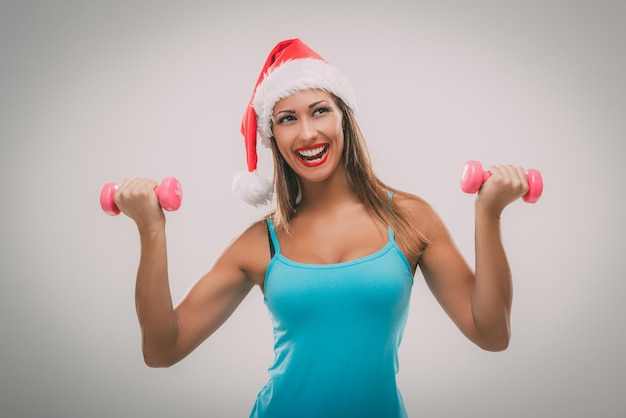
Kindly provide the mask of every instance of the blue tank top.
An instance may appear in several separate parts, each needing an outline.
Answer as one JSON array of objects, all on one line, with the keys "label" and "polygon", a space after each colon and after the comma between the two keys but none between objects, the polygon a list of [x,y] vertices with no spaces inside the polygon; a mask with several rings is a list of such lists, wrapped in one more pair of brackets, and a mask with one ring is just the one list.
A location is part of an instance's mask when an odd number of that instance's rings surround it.
[{"label": "blue tank top", "polygon": [[406,322],[413,279],[411,268],[406,258],[395,242],[393,230],[388,226],[388,243],[373,254],[351,261],[333,264],[305,264],[283,257],[272,221],[268,220],[268,228],[275,253],[266,270],[264,300],[273,323],[275,360],[269,369],[269,380],[259,393],[250,418],[398,418],[407,416],[401,395],[396,383],[398,368],[398,350]]}]

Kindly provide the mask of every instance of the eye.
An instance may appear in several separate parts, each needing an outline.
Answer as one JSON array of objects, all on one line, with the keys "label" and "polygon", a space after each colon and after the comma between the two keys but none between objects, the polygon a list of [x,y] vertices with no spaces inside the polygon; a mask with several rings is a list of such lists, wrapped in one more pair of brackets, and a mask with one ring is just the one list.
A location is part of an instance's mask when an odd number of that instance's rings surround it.
[{"label": "eye", "polygon": [[276,124],[280,125],[288,122],[296,120],[294,116],[288,114],[277,119]]},{"label": "eye", "polygon": [[316,108],[313,113],[313,116],[322,115],[322,114],[330,112],[330,108],[323,106],[322,107]]}]

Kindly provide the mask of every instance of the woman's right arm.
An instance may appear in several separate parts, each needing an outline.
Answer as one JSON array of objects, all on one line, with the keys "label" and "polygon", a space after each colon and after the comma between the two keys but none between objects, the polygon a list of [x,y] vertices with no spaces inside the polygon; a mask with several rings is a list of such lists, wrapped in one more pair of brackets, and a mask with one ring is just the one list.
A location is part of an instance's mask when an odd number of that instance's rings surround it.
[{"label": "woman's right arm", "polygon": [[210,270],[191,289],[180,304],[175,309],[172,301],[169,284],[165,227],[165,218],[153,191],[156,183],[150,180],[134,180],[122,183],[115,196],[116,205],[136,223],[140,234],[141,254],[137,276],[135,297],[137,313],[141,329],[143,354],[146,364],[152,367],[167,367],[183,359],[224,323],[256,283],[260,283],[270,256],[263,253],[261,242],[268,241],[260,224],[251,227],[239,237],[223,252]]}]

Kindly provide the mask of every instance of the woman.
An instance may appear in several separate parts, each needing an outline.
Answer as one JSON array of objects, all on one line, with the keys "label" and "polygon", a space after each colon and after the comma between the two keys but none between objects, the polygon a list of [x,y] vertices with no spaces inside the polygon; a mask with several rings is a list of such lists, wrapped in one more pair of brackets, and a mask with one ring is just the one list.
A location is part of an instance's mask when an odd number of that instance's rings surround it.
[{"label": "woman", "polygon": [[[475,200],[475,274],[470,270],[435,211],[423,199],[387,186],[374,175],[354,114],[356,109],[353,91],[341,73],[298,39],[279,42],[267,59],[242,123],[248,159],[248,173],[235,179],[237,193],[252,204],[266,203],[275,192],[276,210],[249,227],[227,247],[209,270],[174,309],[169,290],[164,216],[153,191],[157,183],[151,180],[123,181],[114,198],[119,208],[137,223],[142,247],[136,287],[136,305],[142,332],[144,359],[149,366],[164,367],[179,362],[221,326],[254,286],[260,286],[274,325],[276,359],[269,370],[270,379],[258,396],[250,417],[403,417],[407,415],[396,382],[398,348],[403,333],[414,275],[418,266],[436,299],[466,337],[485,350],[502,351],[509,344],[512,295],[511,275],[500,237],[500,214],[506,206],[526,193],[528,186],[523,168],[507,166],[489,167],[492,174]],[[256,144],[270,146],[274,156],[274,181],[269,183],[257,178]]]}]

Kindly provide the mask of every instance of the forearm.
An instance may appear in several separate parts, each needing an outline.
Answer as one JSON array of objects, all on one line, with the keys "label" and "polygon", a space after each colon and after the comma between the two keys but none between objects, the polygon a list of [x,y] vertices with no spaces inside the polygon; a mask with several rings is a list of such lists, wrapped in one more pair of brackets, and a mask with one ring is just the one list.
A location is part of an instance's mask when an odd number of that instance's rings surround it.
[{"label": "forearm", "polygon": [[510,337],[510,317],[512,302],[512,281],[510,269],[502,242],[499,216],[488,213],[477,204],[475,216],[475,263],[476,269],[474,287],[472,297],[472,311],[474,320],[478,333],[485,342],[485,346],[496,350],[506,348]]},{"label": "forearm", "polygon": [[140,230],[141,248],[141,256],[137,275],[135,296],[136,308],[141,329],[143,352],[146,363],[150,365],[161,365],[166,354],[175,344],[177,336],[177,323],[173,307],[169,285],[168,274],[166,240],[164,225],[147,230]]}]

